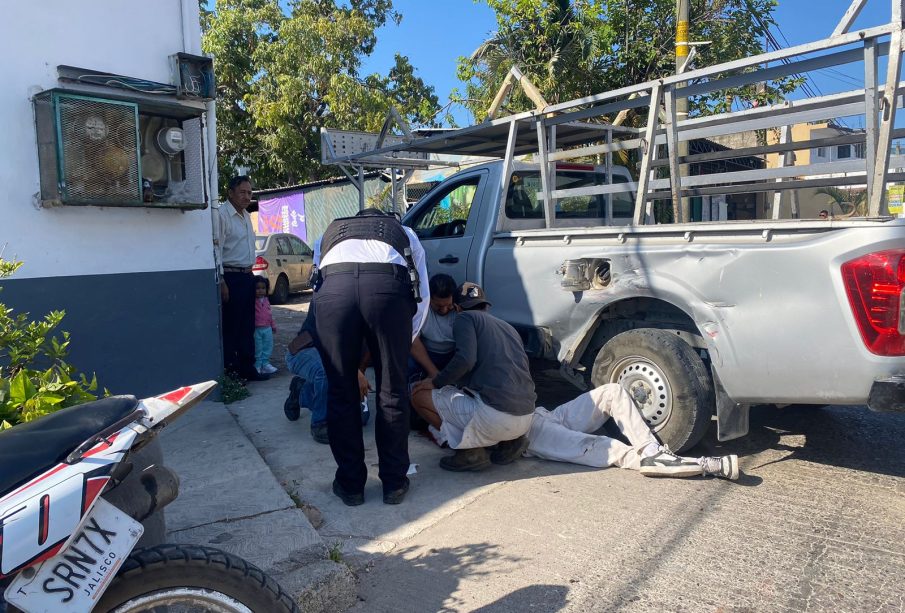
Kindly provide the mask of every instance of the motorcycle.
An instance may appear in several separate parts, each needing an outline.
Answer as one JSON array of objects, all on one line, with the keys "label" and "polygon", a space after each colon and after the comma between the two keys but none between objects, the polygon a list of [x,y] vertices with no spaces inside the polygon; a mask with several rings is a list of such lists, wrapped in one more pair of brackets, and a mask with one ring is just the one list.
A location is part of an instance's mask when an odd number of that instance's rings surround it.
[{"label": "motorcycle", "polygon": [[65,409],[0,433],[0,574],[7,611],[87,613],[94,611],[133,613],[144,611],[212,611],[225,613],[298,612],[296,604],[270,576],[241,558],[213,548],[194,545],[163,545],[136,549],[144,528],[140,522],[178,496],[178,478],[165,468],[154,465],[139,474],[147,500],[116,490],[133,469],[131,459],[165,427],[207,396],[217,383],[205,382],[141,400],[131,396],[116,396]]}]

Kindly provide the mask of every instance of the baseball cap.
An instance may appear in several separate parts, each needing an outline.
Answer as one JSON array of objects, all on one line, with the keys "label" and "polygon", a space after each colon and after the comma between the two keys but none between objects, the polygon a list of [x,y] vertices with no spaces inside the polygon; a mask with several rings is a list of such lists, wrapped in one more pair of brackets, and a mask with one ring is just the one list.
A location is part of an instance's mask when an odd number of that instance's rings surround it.
[{"label": "baseball cap", "polygon": [[477,284],[470,282],[463,282],[456,290],[454,297],[454,303],[467,310],[474,308],[482,304],[486,304],[491,307],[491,303],[487,300],[483,289]]}]

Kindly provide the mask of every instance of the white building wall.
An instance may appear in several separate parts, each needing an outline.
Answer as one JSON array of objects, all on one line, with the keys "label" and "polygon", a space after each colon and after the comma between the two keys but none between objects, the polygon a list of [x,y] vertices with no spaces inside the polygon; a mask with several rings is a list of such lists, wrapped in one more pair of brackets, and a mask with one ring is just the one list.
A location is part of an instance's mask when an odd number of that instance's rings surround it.
[{"label": "white building wall", "polygon": [[214,267],[209,210],[191,211],[133,208],[75,207],[35,208],[35,195],[39,190],[38,159],[31,96],[40,91],[57,87],[57,65],[66,65],[169,83],[171,79],[170,56],[181,51],[200,53],[197,0],[30,0],[4,3],[4,33],[0,40],[3,63],[0,73],[0,115],[2,122],[0,149],[0,244],[4,257],[25,261],[16,279],[62,276],[207,269]]}]

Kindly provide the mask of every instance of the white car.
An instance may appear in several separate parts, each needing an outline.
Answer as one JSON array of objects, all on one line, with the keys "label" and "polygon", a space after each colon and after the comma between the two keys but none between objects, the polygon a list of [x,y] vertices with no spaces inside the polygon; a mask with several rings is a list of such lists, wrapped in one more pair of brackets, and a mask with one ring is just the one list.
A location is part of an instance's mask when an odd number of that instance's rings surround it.
[{"label": "white car", "polygon": [[253,269],[253,274],[268,278],[270,285],[270,300],[274,305],[286,302],[291,292],[300,292],[310,287],[309,280],[313,263],[313,251],[308,245],[295,235],[284,233],[255,236],[256,259]]}]

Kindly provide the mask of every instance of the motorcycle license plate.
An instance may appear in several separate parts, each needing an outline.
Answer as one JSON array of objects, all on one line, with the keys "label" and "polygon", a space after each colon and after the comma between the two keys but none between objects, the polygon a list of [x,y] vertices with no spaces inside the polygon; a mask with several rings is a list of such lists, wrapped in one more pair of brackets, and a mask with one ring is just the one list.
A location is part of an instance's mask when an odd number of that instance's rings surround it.
[{"label": "motorcycle license plate", "polygon": [[99,499],[63,550],[34,568],[35,573],[31,574],[28,569],[19,574],[8,587],[4,595],[8,602],[26,613],[48,613],[65,611],[69,613],[90,613],[143,533],[143,526],[105,500]]}]

